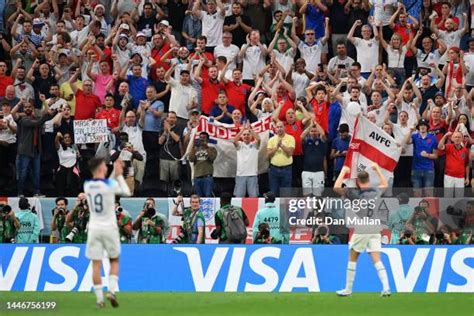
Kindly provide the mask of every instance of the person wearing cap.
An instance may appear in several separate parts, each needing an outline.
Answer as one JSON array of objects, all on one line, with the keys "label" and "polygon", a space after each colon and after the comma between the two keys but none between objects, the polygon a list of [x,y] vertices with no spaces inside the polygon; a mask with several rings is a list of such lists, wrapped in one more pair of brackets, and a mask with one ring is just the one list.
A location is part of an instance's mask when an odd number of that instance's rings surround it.
[{"label": "person wearing cap", "polygon": [[283,224],[281,221],[281,217],[280,206],[276,203],[276,194],[272,192],[268,192],[264,194],[265,202],[265,206],[257,211],[253,224],[252,230],[254,243],[261,238],[262,227],[267,227],[269,234],[268,238],[269,242],[267,243],[278,244],[289,244],[289,233],[282,231]]},{"label": "person wearing cap", "polygon": [[99,3],[94,8],[94,16],[95,20],[100,22],[101,26],[100,27],[100,32],[106,36],[109,34],[110,30],[110,26],[107,22],[105,18],[105,6]]},{"label": "person wearing cap", "polygon": [[202,35],[206,36],[207,40],[207,48],[213,52],[214,48],[221,43],[222,39],[223,27],[226,13],[224,6],[220,0],[207,0],[207,11],[200,10],[201,4],[201,0],[195,1],[192,9],[192,13],[194,16],[202,21]]},{"label": "person wearing cap", "polygon": [[[455,131],[446,133],[441,139],[438,145],[438,150],[445,151],[446,159],[443,186],[446,189],[454,189],[454,197],[460,197],[464,196],[464,187],[470,183],[469,179],[470,171],[469,164],[470,160],[469,155],[469,151],[463,143],[463,137],[462,133]],[[446,144],[447,139],[450,139],[452,143]],[[452,192],[449,192],[449,197],[452,197]]]},{"label": "person wearing cap", "polygon": [[183,128],[186,124],[186,120],[189,119],[189,111],[194,108],[198,108],[197,97],[197,92],[191,84],[191,79],[190,72],[186,69],[180,71],[180,77],[179,81],[172,78],[171,73],[176,69],[176,64],[173,64],[171,68],[167,71],[165,75],[165,79],[171,88],[171,93],[169,110],[176,113],[178,118],[177,125]]},{"label": "person wearing cap", "polygon": [[[418,133],[408,133],[405,140],[405,144],[413,144],[413,156],[411,180],[414,189],[425,189],[426,196],[431,196],[432,192],[431,189],[433,188],[435,175],[433,161],[438,158],[437,150],[438,146],[438,143],[434,135],[428,133],[429,123],[426,119],[420,119],[416,128],[418,129]],[[423,195],[423,190],[415,190],[415,195],[419,197]],[[411,128],[412,132],[415,128]]]},{"label": "person wearing cap", "polygon": [[[118,59],[118,63],[120,64],[120,69],[127,68],[130,57],[132,53],[132,45],[129,41],[129,37],[128,35],[123,33],[117,32],[113,40],[113,41],[112,45],[114,54],[116,55]],[[129,25],[124,24],[127,26]]]}]

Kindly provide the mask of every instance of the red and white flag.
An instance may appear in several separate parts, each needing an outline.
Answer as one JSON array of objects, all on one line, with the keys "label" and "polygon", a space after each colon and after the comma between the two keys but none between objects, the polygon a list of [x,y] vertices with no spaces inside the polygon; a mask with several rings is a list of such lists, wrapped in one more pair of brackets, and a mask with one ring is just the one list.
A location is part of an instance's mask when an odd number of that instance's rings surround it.
[{"label": "red and white flag", "polygon": [[355,179],[359,171],[365,171],[369,173],[371,186],[376,187],[379,183],[379,179],[372,167],[375,162],[380,166],[382,174],[388,179],[393,177],[393,172],[399,160],[401,152],[401,147],[397,144],[395,139],[365,117],[359,114],[355,122],[353,134],[346,157],[344,165],[352,169],[349,179]]}]

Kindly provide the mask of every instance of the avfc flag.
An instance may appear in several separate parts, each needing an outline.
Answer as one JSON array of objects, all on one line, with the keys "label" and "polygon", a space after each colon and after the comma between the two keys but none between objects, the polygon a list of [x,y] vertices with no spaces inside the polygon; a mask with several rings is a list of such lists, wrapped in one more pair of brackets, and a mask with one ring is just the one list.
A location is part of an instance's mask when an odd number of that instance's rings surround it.
[{"label": "avfc flag", "polygon": [[370,176],[371,186],[375,187],[379,185],[379,179],[371,166],[376,162],[380,167],[382,172],[387,180],[393,176],[393,172],[397,164],[400,157],[402,148],[401,144],[397,144],[395,139],[365,117],[359,114],[355,122],[353,134],[345,160],[344,165],[352,169],[348,180],[357,178],[357,172],[364,171],[368,172]]}]

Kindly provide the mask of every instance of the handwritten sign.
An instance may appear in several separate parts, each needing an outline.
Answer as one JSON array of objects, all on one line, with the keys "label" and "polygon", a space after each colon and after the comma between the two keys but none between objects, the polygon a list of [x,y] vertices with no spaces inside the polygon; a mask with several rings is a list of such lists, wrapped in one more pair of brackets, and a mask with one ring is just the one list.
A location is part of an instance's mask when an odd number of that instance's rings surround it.
[{"label": "handwritten sign", "polygon": [[79,144],[92,143],[99,143],[107,140],[108,131],[107,127],[107,123],[105,119],[95,119],[91,120],[74,120],[74,131],[75,143]]}]

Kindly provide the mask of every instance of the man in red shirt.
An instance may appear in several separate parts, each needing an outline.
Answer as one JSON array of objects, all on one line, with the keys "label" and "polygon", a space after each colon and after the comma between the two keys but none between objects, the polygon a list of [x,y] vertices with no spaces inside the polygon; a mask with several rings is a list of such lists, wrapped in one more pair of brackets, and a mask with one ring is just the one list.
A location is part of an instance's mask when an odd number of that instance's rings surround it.
[{"label": "man in red shirt", "polygon": [[[448,103],[448,115],[446,119],[443,119],[441,115],[442,113],[442,104],[446,101],[442,92],[437,92],[435,96],[435,102],[428,100],[429,122],[429,128],[428,132],[436,137],[437,142],[439,143],[444,135],[448,132],[450,123],[452,118],[452,111],[453,111],[451,102]],[[443,187],[444,172],[445,160],[445,154],[442,150],[438,150],[438,159],[434,160],[435,170],[435,187]]]},{"label": "man in red shirt", "polygon": [[282,111],[281,109],[278,119],[282,121],[286,121],[286,114],[288,110],[294,108],[294,102],[296,95],[293,86],[288,83],[283,77],[283,76],[280,72],[278,73],[279,79],[279,83],[277,87],[276,92],[277,100],[278,104],[283,103]]},{"label": "man in red shirt", "polygon": [[206,115],[209,115],[212,108],[218,96],[220,90],[224,90],[225,88],[223,84],[218,80],[218,71],[217,66],[212,65],[209,69],[209,74],[207,79],[201,76],[202,68],[205,64],[205,60],[201,59],[195,73],[195,80],[201,84],[202,98],[201,112]]},{"label": "man in red shirt", "polygon": [[229,100],[232,100],[232,103],[236,109],[240,110],[244,117],[247,117],[245,109],[247,98],[251,91],[252,87],[246,84],[242,83],[242,74],[241,69],[235,68],[232,73],[232,81],[227,80],[225,77],[225,73],[230,62],[229,60],[225,68],[221,71],[220,82],[224,83],[225,89]]},{"label": "man in red shirt", "polygon": [[441,16],[437,16],[435,19],[435,23],[438,29],[441,30],[446,31],[445,23],[447,19],[452,19],[455,25],[454,30],[457,30],[460,22],[458,18],[452,15],[451,14],[451,4],[448,2],[443,2],[441,6]]},{"label": "man in red shirt", "polygon": [[207,79],[208,77],[208,71],[210,66],[214,64],[214,56],[211,52],[206,52],[207,38],[204,36],[199,36],[196,41],[196,45],[195,50],[194,52],[190,54],[189,58],[191,61],[194,60],[200,60],[204,59],[204,63],[202,71],[202,76],[201,74],[202,79]]},{"label": "man in red shirt", "polygon": [[77,87],[77,79],[80,73],[79,68],[74,75],[68,80],[75,95],[76,101],[75,115],[74,118],[76,120],[82,120],[93,119],[96,113],[96,109],[101,107],[101,103],[99,97],[93,94],[93,84],[91,80],[84,80],[82,85],[82,89]]},{"label": "man in red shirt", "polygon": [[119,123],[121,111],[117,109],[116,110],[113,106],[115,102],[114,97],[112,94],[108,94],[105,96],[104,105],[104,109],[95,114],[95,118],[98,119],[106,119],[107,121],[107,127],[111,129],[114,134],[119,131],[120,128]]},{"label": "man in red shirt", "polygon": [[[296,111],[292,108],[287,109],[285,115],[285,121],[283,121],[285,128],[285,133],[286,133],[294,137],[295,141],[295,148],[293,154],[292,174],[293,184],[291,184],[295,187],[301,187],[301,174],[303,170],[303,152],[301,135],[305,128],[306,123],[310,121],[311,117],[310,115],[301,102],[297,102],[297,106],[303,114],[303,119],[297,121],[296,115]],[[279,121],[279,118],[284,107],[284,103],[280,102],[277,108],[273,114],[273,119],[275,123]]]},{"label": "man in red shirt", "polygon": [[[408,14],[403,6],[399,6],[396,12],[392,16],[389,22],[389,25],[393,32],[399,34],[402,40],[403,45],[405,45],[409,42],[411,32],[414,37],[419,26],[418,21],[413,17]],[[406,54],[405,63],[406,72],[411,74],[415,63],[415,58],[411,49],[408,49]],[[408,24],[408,19],[411,19],[411,24]],[[395,22],[398,15],[398,21],[396,24]]]},{"label": "man in red shirt", "polygon": [[161,61],[161,57],[167,52],[171,49],[170,43],[166,42],[161,34],[154,34],[152,40],[153,47],[151,51],[151,56],[156,62],[152,67],[150,73],[151,78],[154,82],[158,79],[156,73],[156,69],[163,66],[166,71],[170,68],[169,63]]},{"label": "man in red shirt", "polygon": [[316,122],[323,128],[326,134],[328,133],[328,123],[329,105],[327,101],[327,93],[325,87],[319,84],[313,85],[313,84],[306,88],[307,98],[307,102],[311,104],[315,118]]},{"label": "man in red shirt", "polygon": [[[463,135],[459,132],[447,132],[442,138],[438,145],[438,149],[445,150],[446,156],[446,160],[444,178],[444,188],[454,189],[458,188],[463,190],[454,190],[455,197],[460,197],[464,195],[464,187],[469,184],[469,151],[463,144]],[[452,143],[444,145],[446,141],[450,136]]]},{"label": "man in red shirt", "polygon": [[1,61],[0,64],[0,97],[4,97],[5,95],[6,87],[10,85],[13,85],[14,81],[14,80],[11,76],[7,76],[6,74],[7,70],[7,65],[5,62]]}]

